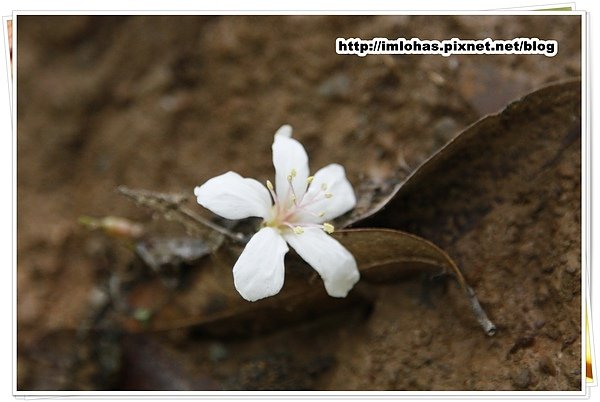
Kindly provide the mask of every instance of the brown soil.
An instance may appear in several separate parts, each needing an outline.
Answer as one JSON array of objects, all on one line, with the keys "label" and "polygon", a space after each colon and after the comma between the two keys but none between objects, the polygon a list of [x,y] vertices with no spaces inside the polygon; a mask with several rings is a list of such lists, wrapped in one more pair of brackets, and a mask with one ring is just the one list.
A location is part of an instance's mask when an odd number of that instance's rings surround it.
[{"label": "brown soil", "polygon": [[[17,380],[19,389],[212,389],[437,390],[573,390],[581,388],[580,300],[580,192],[578,153],[571,147],[549,176],[504,198],[504,203],[469,231],[448,239],[432,228],[412,229],[448,250],[457,260],[499,328],[497,336],[488,339],[476,325],[456,287],[443,288],[418,276],[394,284],[361,284],[359,291],[371,300],[369,309],[344,308],[340,312],[246,338],[214,338],[188,327],[157,333],[125,334],[116,322],[104,321],[94,336],[82,336],[83,328],[96,323],[104,285],[115,272],[128,272],[133,253],[114,240],[79,226],[78,217],[117,215],[147,223],[151,216],[114,192],[118,185],[190,194],[195,186],[229,169],[263,181],[272,177],[270,147],[274,131],[285,122],[294,125],[295,135],[307,148],[313,171],[333,161],[344,165],[352,183],[400,181],[458,132],[486,114],[501,110],[507,103],[547,83],[581,75],[579,16],[448,16],[74,17],[18,16],[18,114]],[[334,51],[335,37],[390,37],[441,39],[456,37],[468,39],[534,37],[559,41],[557,57],[533,56],[339,56]],[[217,275],[229,287],[230,275]],[[546,225],[531,224],[533,214]],[[488,266],[504,257],[506,265]],[[199,265],[211,267],[210,258]]]}]

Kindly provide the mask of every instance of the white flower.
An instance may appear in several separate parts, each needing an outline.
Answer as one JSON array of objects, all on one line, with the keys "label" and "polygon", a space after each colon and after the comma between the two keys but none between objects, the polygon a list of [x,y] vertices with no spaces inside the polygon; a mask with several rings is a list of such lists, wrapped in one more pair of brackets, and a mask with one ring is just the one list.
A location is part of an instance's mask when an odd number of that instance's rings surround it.
[{"label": "white flower", "polygon": [[344,297],[359,279],[359,273],[356,262],[351,253],[329,235],[335,228],[326,221],[337,217],[352,209],[356,203],[355,194],[342,166],[331,164],[321,169],[313,176],[309,176],[308,158],[305,149],[297,140],[293,139],[291,126],[285,124],[276,133],[272,147],[275,172],[275,189],[270,181],[266,181],[266,187],[254,179],[245,178],[231,171],[209,180],[194,191],[200,205],[227,219],[241,219],[249,217],[263,217],[262,228],[251,238],[233,268],[234,283],[237,290],[246,300],[253,301],[277,294],[282,288],[284,281],[284,256],[289,251],[288,244],[309,264],[317,271],[323,280],[328,294],[334,297]]}]

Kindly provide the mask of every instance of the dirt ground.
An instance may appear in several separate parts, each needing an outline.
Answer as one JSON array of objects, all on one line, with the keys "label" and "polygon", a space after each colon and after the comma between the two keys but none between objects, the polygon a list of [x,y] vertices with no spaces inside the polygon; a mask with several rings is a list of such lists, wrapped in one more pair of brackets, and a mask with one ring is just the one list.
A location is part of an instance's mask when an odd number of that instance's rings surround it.
[{"label": "dirt ground", "polygon": [[[19,390],[107,390],[114,389],[185,390],[214,389],[237,390],[280,389],[305,390],[574,390],[581,389],[580,151],[569,147],[553,176],[506,194],[502,206],[484,217],[478,226],[449,235],[452,222],[429,226],[407,219],[404,227],[437,243],[456,259],[499,331],[493,338],[484,336],[454,285],[445,287],[416,275],[399,282],[361,285],[358,291],[368,300],[299,322],[274,323],[275,328],[258,334],[248,329],[246,336],[212,336],[191,326],[130,334],[117,320],[98,319],[112,277],[131,272],[134,256],[124,243],[79,225],[80,216],[122,216],[147,224],[153,215],[115,192],[120,185],[157,191],[191,194],[195,186],[230,169],[263,182],[273,176],[270,145],[276,128],[289,122],[308,151],[312,171],[334,161],[343,164],[352,184],[399,182],[463,129],[485,115],[498,112],[510,102],[548,83],[581,76],[579,16],[144,16],[19,16],[17,23],[17,148],[18,158],[17,381]],[[399,37],[428,39],[510,39],[524,36],[558,40],[558,56],[551,58],[542,55],[380,56],[356,57],[335,54],[336,37]],[[210,256],[186,268],[190,272],[180,286],[214,266],[232,266],[235,254],[216,264]],[[228,268],[214,275],[220,286],[232,286]],[[153,222],[160,232],[177,233],[177,226]],[[193,211],[212,218],[198,205]]]}]

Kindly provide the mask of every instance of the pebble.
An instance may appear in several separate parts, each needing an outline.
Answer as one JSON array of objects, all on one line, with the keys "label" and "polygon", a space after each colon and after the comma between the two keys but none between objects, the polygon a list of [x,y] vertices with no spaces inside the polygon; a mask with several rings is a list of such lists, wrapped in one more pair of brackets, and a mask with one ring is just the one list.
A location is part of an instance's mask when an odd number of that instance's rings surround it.
[{"label": "pebble", "polygon": [[226,347],[222,344],[220,343],[214,343],[209,346],[208,351],[209,359],[213,362],[219,362],[227,358],[228,356],[228,351]]},{"label": "pebble", "polygon": [[580,271],[581,263],[581,256],[578,254],[569,252],[566,256],[565,260],[564,261],[565,271],[570,274],[575,274],[579,272]]},{"label": "pebble", "polygon": [[538,366],[541,373],[547,374],[553,376],[555,376],[558,372],[556,367],[552,359],[547,355],[543,355],[540,359],[538,363]]},{"label": "pebble", "polygon": [[527,259],[532,259],[539,256],[539,249],[535,241],[531,241],[525,243],[520,246],[520,250],[521,255]]},{"label": "pebble", "polygon": [[546,265],[541,268],[541,272],[545,274],[549,274],[553,273],[555,269],[554,265]]},{"label": "pebble", "polygon": [[541,283],[536,293],[536,297],[535,299],[536,303],[543,303],[547,301],[549,299],[550,295],[550,291],[547,285],[543,283]]},{"label": "pebble", "polygon": [[562,177],[568,178],[576,176],[578,173],[577,166],[574,164],[566,161],[564,162],[559,164],[557,168],[557,173]]},{"label": "pebble", "polygon": [[88,298],[90,303],[92,307],[100,307],[106,305],[109,301],[109,296],[105,291],[98,287],[94,287],[90,292]]},{"label": "pebble", "polygon": [[531,373],[529,369],[528,368],[524,368],[513,374],[512,379],[512,383],[515,388],[520,389],[526,389],[531,383]]},{"label": "pebble", "polygon": [[521,336],[515,340],[515,341],[508,353],[512,354],[518,351],[518,350],[528,348],[534,345],[535,341],[535,337],[528,335],[524,336]]},{"label": "pebble", "polygon": [[561,336],[561,331],[557,328],[556,324],[551,324],[553,325],[546,325],[545,328],[544,335],[553,340],[558,340]]},{"label": "pebble", "polygon": [[340,73],[335,75],[334,75],[323,82],[318,88],[318,93],[323,97],[331,99],[338,98],[342,98],[348,95],[350,91],[350,79],[346,74]]},{"label": "pebble", "polygon": [[574,274],[579,271],[579,267],[574,265],[567,265],[565,269],[566,269],[566,273],[567,272],[570,274]]},{"label": "pebble", "polygon": [[441,118],[434,124],[432,129],[434,136],[435,141],[437,145],[443,145],[456,135],[459,129],[459,124],[452,118],[447,116]]},{"label": "pebble", "polygon": [[432,336],[429,332],[421,330],[417,330],[413,331],[413,341],[414,345],[418,347],[425,347],[430,345],[432,340]]},{"label": "pebble", "polygon": [[573,388],[580,389],[581,387],[581,369],[577,368],[570,371],[567,371],[565,374],[569,383]]}]

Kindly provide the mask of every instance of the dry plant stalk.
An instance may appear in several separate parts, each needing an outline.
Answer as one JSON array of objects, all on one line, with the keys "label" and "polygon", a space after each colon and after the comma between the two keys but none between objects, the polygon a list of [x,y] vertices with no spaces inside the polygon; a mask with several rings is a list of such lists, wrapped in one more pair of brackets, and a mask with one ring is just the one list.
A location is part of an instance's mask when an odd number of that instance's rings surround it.
[{"label": "dry plant stalk", "polygon": [[132,200],[137,204],[148,208],[157,213],[166,220],[177,222],[181,224],[190,232],[203,237],[210,243],[213,249],[219,248],[225,237],[237,243],[245,243],[245,237],[242,233],[233,232],[198,215],[186,206],[187,196],[180,194],[172,194],[162,193],[145,190],[132,189],[125,186],[120,186],[116,189],[120,194],[124,195]]}]

